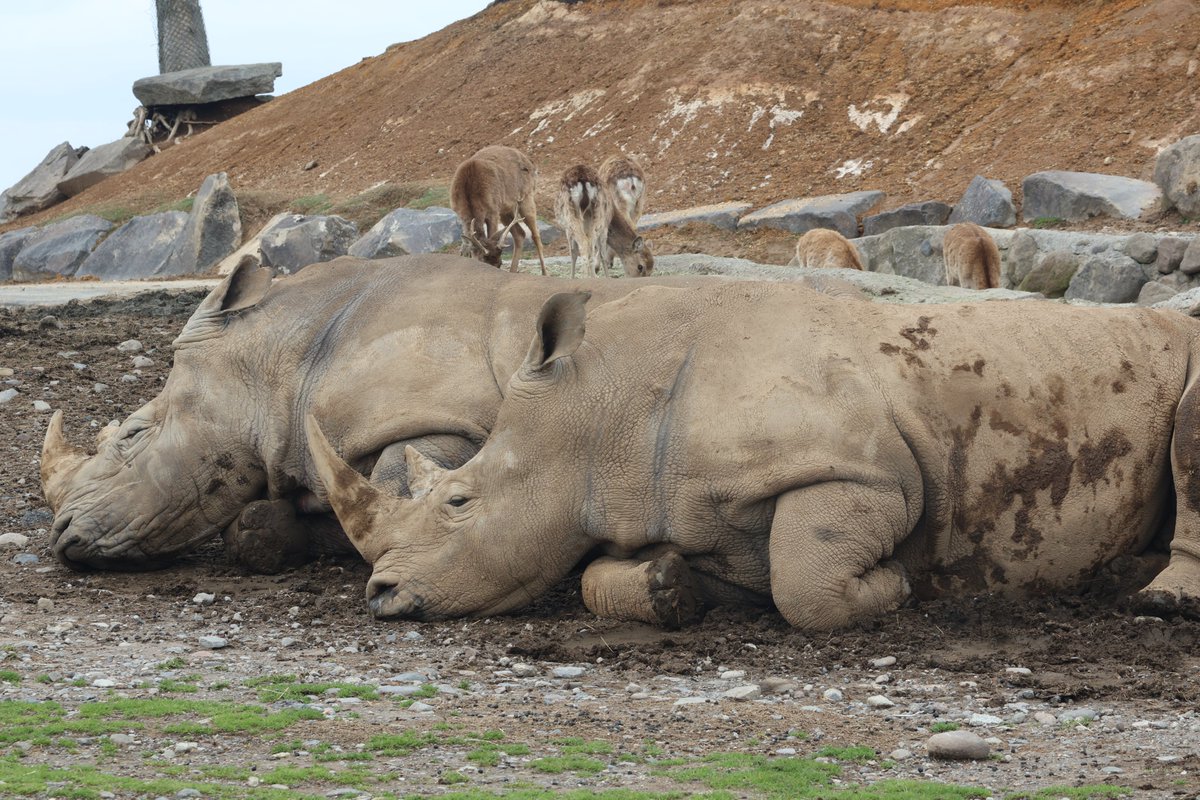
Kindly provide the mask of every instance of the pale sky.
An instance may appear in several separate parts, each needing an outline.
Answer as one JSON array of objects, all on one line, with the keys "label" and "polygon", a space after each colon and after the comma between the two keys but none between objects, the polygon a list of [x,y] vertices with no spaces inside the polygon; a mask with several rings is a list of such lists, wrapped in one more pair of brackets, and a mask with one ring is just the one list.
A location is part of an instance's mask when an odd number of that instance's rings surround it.
[{"label": "pale sky", "polygon": [[[51,148],[62,142],[93,147],[122,137],[138,103],[130,88],[136,79],[158,74],[154,0],[0,0],[0,192],[32,170]],[[417,39],[486,8],[486,0],[200,0],[213,65],[280,61],[284,74],[274,82],[276,97],[382,52],[393,43]]]}]

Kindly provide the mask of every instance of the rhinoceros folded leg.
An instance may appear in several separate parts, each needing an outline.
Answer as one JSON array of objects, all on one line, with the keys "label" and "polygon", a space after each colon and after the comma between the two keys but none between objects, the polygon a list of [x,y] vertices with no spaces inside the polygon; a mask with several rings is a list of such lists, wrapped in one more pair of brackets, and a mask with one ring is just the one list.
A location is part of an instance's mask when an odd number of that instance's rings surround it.
[{"label": "rhinoceros folded leg", "polygon": [[689,567],[683,557],[677,553],[670,552],[652,561],[630,560],[603,556],[590,563],[582,575],[582,593],[585,606],[597,616],[645,623],[669,629],[676,629],[700,618],[701,606]]},{"label": "rhinoceros folded leg", "polygon": [[304,563],[311,559],[308,532],[297,522],[295,506],[289,499],[257,501],[246,506],[235,521],[228,526],[223,534],[227,554],[233,562],[252,572],[270,574]]},{"label": "rhinoceros folded leg", "polygon": [[779,610],[791,625],[807,630],[831,630],[895,610],[911,595],[911,589],[902,565],[891,557],[895,545],[907,535],[907,509],[902,491],[878,490],[847,482],[831,482],[788,492],[778,498],[769,541],[771,594]]}]

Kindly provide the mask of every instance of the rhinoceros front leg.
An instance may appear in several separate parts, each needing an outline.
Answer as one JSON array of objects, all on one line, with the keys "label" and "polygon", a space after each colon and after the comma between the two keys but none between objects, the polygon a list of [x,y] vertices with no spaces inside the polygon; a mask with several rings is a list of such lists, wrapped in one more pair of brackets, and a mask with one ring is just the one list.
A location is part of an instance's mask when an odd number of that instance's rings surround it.
[{"label": "rhinoceros front leg", "polygon": [[585,606],[597,616],[645,623],[669,629],[676,629],[700,618],[701,602],[691,571],[683,557],[676,552],[669,552],[656,559],[647,561],[600,557],[590,563],[582,575],[582,593]]},{"label": "rhinoceros front leg", "polygon": [[903,566],[891,558],[895,545],[908,534],[908,513],[901,490],[881,490],[847,482],[830,482],[788,492],[778,498],[769,541],[771,594],[778,608],[791,625],[807,630],[831,630],[894,610],[912,593]]}]

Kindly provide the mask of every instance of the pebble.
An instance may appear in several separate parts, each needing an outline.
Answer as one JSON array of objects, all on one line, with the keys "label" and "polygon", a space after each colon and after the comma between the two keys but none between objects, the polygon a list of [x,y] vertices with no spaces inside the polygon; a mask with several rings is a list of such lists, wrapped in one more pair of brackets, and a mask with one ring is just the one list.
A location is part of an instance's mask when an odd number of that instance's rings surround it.
[{"label": "pebble", "polygon": [[1022,667],[1006,667],[1005,672],[1009,674],[1020,675],[1031,675],[1032,671],[1028,668]]},{"label": "pebble", "polygon": [[35,554],[25,553],[21,553],[13,557],[13,562],[19,565],[30,565],[38,563],[39,559]]},{"label": "pebble", "polygon": [[987,759],[990,752],[990,747],[982,738],[973,733],[959,730],[932,734],[927,743],[927,749],[930,757],[938,759],[953,760],[982,760]]},{"label": "pebble", "polygon": [[289,648],[295,645],[297,641],[294,637],[286,636],[280,640],[280,646],[285,648]]},{"label": "pebble", "polygon": [[34,400],[31,405],[35,411],[42,412],[47,412],[51,410],[50,404],[42,400]]},{"label": "pebble", "polygon": [[172,748],[176,753],[184,753],[196,750],[200,746],[195,742],[185,741],[175,742]]},{"label": "pebble", "polygon": [[678,699],[674,702],[673,706],[682,706],[703,704],[708,702],[708,698],[701,696],[689,696]]},{"label": "pebble", "polygon": [[1095,709],[1088,707],[1083,707],[1075,709],[1070,709],[1063,712],[1057,717],[1059,721],[1065,723],[1084,723],[1092,721],[1098,717],[1098,713]]},{"label": "pebble", "polygon": [[744,670],[726,670],[719,675],[722,680],[740,680],[744,678],[746,674]]},{"label": "pebble", "polygon": [[866,703],[870,706],[876,708],[890,708],[895,706],[894,702],[888,698],[882,695],[874,695],[867,698]]},{"label": "pebble", "polygon": [[140,355],[133,357],[132,362],[133,368],[142,369],[147,368],[151,366],[155,363],[153,359],[143,355]]},{"label": "pebble", "polygon": [[72,366],[74,370],[81,371],[88,369],[88,365],[80,362],[74,362]]},{"label": "pebble", "polygon": [[759,682],[759,686],[764,694],[782,694],[795,691],[799,686],[795,682],[782,678],[766,678]]},{"label": "pebble", "polygon": [[106,384],[97,382],[93,385],[92,390],[93,392],[98,394],[106,392],[110,387]]},{"label": "pebble", "polygon": [[37,608],[41,611],[48,613],[52,613],[55,609],[55,604],[53,600],[49,598],[42,597],[37,600]]},{"label": "pebble", "polygon": [[553,669],[552,674],[558,678],[577,678],[581,676],[586,672],[586,668],[575,666],[562,666]]},{"label": "pebble", "polygon": [[423,636],[417,631],[413,630],[405,633],[402,638],[408,641],[419,641],[423,639]]},{"label": "pebble", "polygon": [[212,605],[215,601],[215,595],[210,593],[200,592],[195,595],[192,602],[197,605],[204,606]]},{"label": "pebble", "polygon": [[132,383],[139,382],[140,378],[136,375],[127,373],[122,375],[120,379],[123,382],[128,383]]},{"label": "pebble", "polygon": [[892,760],[897,761],[903,761],[912,757],[913,753],[909,750],[902,748],[898,748],[890,753],[888,757]]},{"label": "pebble", "polygon": [[968,724],[972,726],[990,726],[1003,724],[1003,719],[994,715],[977,713],[972,715],[968,720]]},{"label": "pebble", "polygon": [[0,378],[11,378],[14,374],[14,370],[11,368],[0,368]]},{"label": "pebble", "polygon": [[0,404],[4,404],[9,402],[20,395],[16,389],[9,389],[0,391]]},{"label": "pebble", "polygon": [[62,324],[55,315],[45,315],[39,319],[38,326],[40,330],[55,329],[62,329]]},{"label": "pebble", "polygon": [[175,796],[178,798],[193,798],[202,796],[201,792],[194,788],[188,787],[178,790]]},{"label": "pebble", "polygon": [[413,703],[409,708],[410,711],[421,713],[428,713],[434,711],[434,707],[426,703],[418,701]]},{"label": "pebble", "polygon": [[531,677],[538,674],[537,668],[531,665],[522,663],[512,664],[510,668],[513,674],[518,677]]},{"label": "pebble", "polygon": [[29,540],[27,536],[17,533],[6,533],[0,536],[0,547],[9,547],[18,549],[26,546]]},{"label": "pebble", "polygon": [[1033,716],[1035,721],[1042,725],[1055,725],[1058,721],[1054,714],[1043,711],[1037,711]]},{"label": "pebble", "polygon": [[220,649],[228,646],[228,640],[222,637],[213,635],[200,636],[198,641],[201,647],[208,649]]},{"label": "pebble", "polygon": [[128,746],[134,744],[135,740],[133,736],[128,734],[114,733],[116,734],[110,734],[108,738],[111,743],[118,746]]},{"label": "pebble", "polygon": [[761,696],[761,690],[759,686],[754,684],[748,684],[730,689],[723,693],[723,697],[739,701],[746,701],[755,699]]},{"label": "pebble", "polygon": [[892,666],[898,662],[895,656],[886,656],[875,659],[870,663],[873,668],[880,669]]},{"label": "pebble", "polygon": [[831,702],[840,702],[844,699],[844,695],[840,690],[833,688],[824,691],[823,694],[824,699]]},{"label": "pebble", "polygon": [[130,339],[120,343],[115,347],[118,351],[126,353],[132,353],[141,351],[143,346],[139,340],[134,339]]},{"label": "pebble", "polygon": [[92,681],[92,686],[98,688],[112,688],[116,686],[116,682],[110,679],[97,679]]}]

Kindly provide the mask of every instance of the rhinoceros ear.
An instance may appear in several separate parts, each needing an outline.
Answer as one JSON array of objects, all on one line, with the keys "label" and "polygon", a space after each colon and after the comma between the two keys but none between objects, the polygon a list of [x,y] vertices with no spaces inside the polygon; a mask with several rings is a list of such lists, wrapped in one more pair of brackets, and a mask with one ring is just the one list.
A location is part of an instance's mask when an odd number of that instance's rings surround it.
[{"label": "rhinoceros ear", "polygon": [[446,470],[411,445],[406,445],[405,453],[410,493],[414,499],[421,497],[429,492]]},{"label": "rhinoceros ear", "polygon": [[259,261],[251,255],[242,258],[226,278],[212,290],[200,304],[174,342],[176,347],[210,338],[221,333],[228,315],[254,306],[266,295],[274,275],[271,269],[261,267]]},{"label": "rhinoceros ear", "polygon": [[583,341],[585,330],[586,304],[592,293],[585,291],[555,294],[546,301],[538,316],[536,331],[523,365],[523,369],[530,372],[538,372],[557,360],[572,355]]},{"label": "rhinoceros ear", "polygon": [[366,561],[373,563],[386,549],[376,534],[378,515],[387,515],[391,507],[401,500],[384,494],[338,456],[324,435],[312,414],[305,417],[308,448],[331,505],[348,537]]}]

